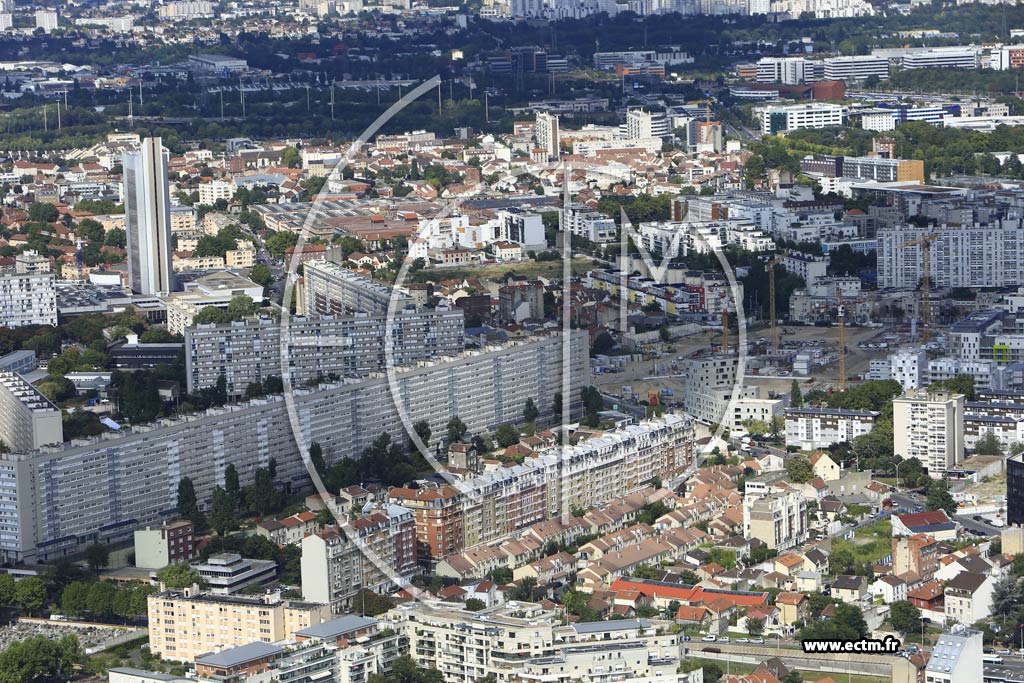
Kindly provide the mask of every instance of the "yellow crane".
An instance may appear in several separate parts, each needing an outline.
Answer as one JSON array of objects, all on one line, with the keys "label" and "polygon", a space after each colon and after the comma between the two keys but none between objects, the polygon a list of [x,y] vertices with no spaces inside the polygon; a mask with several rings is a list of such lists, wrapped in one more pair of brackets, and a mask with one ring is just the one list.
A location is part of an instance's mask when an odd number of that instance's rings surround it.
[{"label": "yellow crane", "polygon": [[783,250],[783,252],[770,261],[768,265],[769,283],[769,301],[770,323],[770,331],[771,345],[773,352],[778,352],[779,340],[777,325],[776,312],[775,277],[775,267],[781,263],[783,259],[788,255],[789,250]]},{"label": "yellow crane", "polygon": [[845,391],[847,378],[846,371],[845,321],[845,306],[843,300],[841,285],[837,285],[838,305],[837,314],[839,329],[839,391]]},{"label": "yellow crane", "polygon": [[696,100],[686,103],[691,105],[698,104],[705,104],[705,123],[711,123],[710,112],[710,106],[713,100],[709,99],[699,99],[701,100]]},{"label": "yellow crane", "polygon": [[932,234],[902,243],[898,248],[920,247],[922,264],[922,310],[921,314],[922,322],[922,341],[927,342],[930,336],[930,252],[931,244],[937,239],[936,235]]}]

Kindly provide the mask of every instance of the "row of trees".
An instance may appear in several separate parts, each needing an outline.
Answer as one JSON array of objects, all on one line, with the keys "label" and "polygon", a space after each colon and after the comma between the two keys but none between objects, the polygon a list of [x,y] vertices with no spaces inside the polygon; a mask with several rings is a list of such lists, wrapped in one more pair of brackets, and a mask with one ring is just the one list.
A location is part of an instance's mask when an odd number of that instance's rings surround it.
[{"label": "row of trees", "polygon": [[12,642],[0,655],[0,683],[31,683],[44,680],[70,680],[75,671],[75,667],[84,662],[84,654],[78,639],[71,634],[54,641],[44,636],[35,636],[19,641]]}]

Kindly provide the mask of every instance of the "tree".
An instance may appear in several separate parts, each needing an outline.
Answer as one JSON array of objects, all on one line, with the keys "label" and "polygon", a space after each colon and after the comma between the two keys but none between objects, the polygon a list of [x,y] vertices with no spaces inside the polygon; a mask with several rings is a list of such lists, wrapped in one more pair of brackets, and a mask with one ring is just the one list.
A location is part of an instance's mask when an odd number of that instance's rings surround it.
[{"label": "tree", "polygon": [[798,408],[803,406],[803,395],[798,381],[794,379],[791,384],[790,395],[791,407]]},{"label": "tree", "polygon": [[232,499],[230,495],[223,487],[218,486],[214,488],[212,495],[211,511],[209,523],[219,536],[223,536],[230,530],[236,527],[237,523],[234,516],[234,507]]},{"label": "tree", "polygon": [[298,240],[298,233],[283,231],[277,232],[266,238],[264,245],[267,250],[277,259],[283,259],[285,255],[286,250],[296,245]]},{"label": "tree", "polygon": [[89,585],[87,600],[88,611],[95,615],[108,615],[113,613],[115,597],[117,590],[112,584],[104,582],[96,582]]},{"label": "tree", "polygon": [[113,228],[107,232],[103,241],[106,246],[109,246],[122,249],[126,248],[127,239],[125,230],[120,228]]},{"label": "tree", "polygon": [[31,614],[40,610],[46,604],[47,598],[47,592],[45,584],[42,579],[35,577],[28,577],[16,582],[15,587],[15,596],[14,601],[16,605]]},{"label": "tree", "polygon": [[484,601],[477,598],[470,598],[465,601],[465,608],[467,611],[476,612],[480,611],[486,607],[486,603]]},{"label": "tree", "polygon": [[765,624],[763,619],[757,618],[747,618],[747,631],[750,636],[755,637],[761,636],[764,632]]},{"label": "tree", "polygon": [[191,520],[197,528],[205,528],[205,519],[202,513],[199,509],[196,495],[193,483],[189,477],[183,477],[179,482],[177,497],[177,511],[181,516]]},{"label": "tree", "polygon": [[944,479],[933,480],[928,492],[926,504],[926,509],[930,511],[941,510],[945,511],[950,516],[954,515],[957,509],[957,504],[950,493],[948,487],[948,482]]},{"label": "tree", "polygon": [[975,445],[974,451],[976,455],[984,455],[1001,456],[1003,453],[1003,445],[997,436],[992,432],[988,432],[977,441]]},{"label": "tree", "polygon": [[706,683],[717,683],[722,677],[724,672],[718,664],[709,662],[702,665],[703,681]]},{"label": "tree", "polygon": [[327,467],[323,455],[322,448],[319,443],[314,441],[311,444],[308,451],[310,462],[316,472],[321,479],[325,479],[327,472]]},{"label": "tree", "polygon": [[282,150],[280,160],[283,165],[289,168],[299,168],[302,163],[301,156],[298,150],[294,147],[289,146]]},{"label": "tree", "polygon": [[595,337],[591,347],[592,353],[596,355],[605,354],[612,350],[615,346],[615,342],[611,335],[606,331],[602,331]]},{"label": "tree", "polygon": [[364,616],[376,616],[385,613],[394,607],[394,603],[389,597],[381,595],[367,589],[362,589],[353,599],[353,609],[358,609]]},{"label": "tree", "polygon": [[814,476],[813,465],[804,457],[794,456],[787,459],[786,464],[786,468],[791,480],[795,483],[805,483],[811,480]]},{"label": "tree", "polygon": [[240,489],[239,476],[236,468],[234,464],[229,464],[225,467],[224,474],[224,489],[231,498],[233,508],[237,510],[240,500]]},{"label": "tree", "polygon": [[453,416],[447,424],[447,439],[449,443],[455,443],[460,441],[465,434],[468,428],[462,420],[457,416]]},{"label": "tree", "polygon": [[260,467],[256,470],[254,485],[247,488],[247,498],[250,506],[259,516],[264,516],[278,509],[280,504],[279,494],[269,469]]},{"label": "tree", "polygon": [[79,642],[75,636],[69,635],[56,640],[43,636],[33,636],[20,641],[13,641],[0,655],[0,683],[31,683],[44,680],[70,680],[76,666],[82,663],[84,658]]},{"label": "tree", "polygon": [[563,409],[563,400],[561,392],[554,393],[552,404],[552,411],[556,418],[560,420],[562,415]]},{"label": "tree", "polygon": [[165,585],[169,588],[182,589],[201,582],[200,574],[186,562],[182,562],[169,565],[157,572],[157,581]]},{"label": "tree", "polygon": [[0,608],[8,606],[13,606],[15,603],[15,580],[12,574],[4,573],[0,573]]},{"label": "tree", "polygon": [[64,613],[73,616],[78,616],[88,610],[88,597],[90,584],[82,581],[75,581],[66,586],[61,594],[60,605]]},{"label": "tree", "polygon": [[505,448],[509,447],[519,442],[520,438],[519,430],[512,423],[506,423],[499,426],[495,432],[495,439],[500,447]]},{"label": "tree", "polygon": [[918,608],[907,600],[901,600],[893,603],[890,607],[890,621],[893,627],[902,633],[906,634],[917,632],[921,626],[921,614]]},{"label": "tree", "polygon": [[90,568],[94,573],[98,574],[100,569],[107,566],[109,562],[109,550],[107,546],[102,544],[92,544],[86,548],[85,553],[86,562]]},{"label": "tree", "polygon": [[57,221],[59,217],[59,210],[52,204],[40,202],[34,202],[29,206],[28,211],[29,221],[34,222],[52,223]]},{"label": "tree", "polygon": [[994,615],[1004,617],[1014,615],[1019,607],[1021,601],[1024,596],[1024,590],[1022,590],[1016,576],[1008,576],[995,584],[993,588],[992,601],[992,611]]},{"label": "tree", "polygon": [[535,422],[539,415],[539,411],[533,399],[534,398],[528,398],[524,407],[523,416],[525,422],[530,423]]},{"label": "tree", "polygon": [[273,281],[273,276],[269,267],[263,264],[255,264],[250,270],[249,275],[249,279],[256,283],[265,287],[269,286]]}]

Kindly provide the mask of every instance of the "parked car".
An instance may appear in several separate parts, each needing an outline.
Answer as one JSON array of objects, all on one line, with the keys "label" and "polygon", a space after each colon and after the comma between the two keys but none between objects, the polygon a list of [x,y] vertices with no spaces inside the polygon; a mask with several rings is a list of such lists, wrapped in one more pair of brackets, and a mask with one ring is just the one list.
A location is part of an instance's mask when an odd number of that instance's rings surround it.
[{"label": "parked car", "polygon": [[765,641],[763,637],[757,637],[750,640],[751,644],[754,644],[761,645],[765,643]]},{"label": "parked car", "polygon": [[729,643],[731,639],[727,636],[723,636],[719,638],[718,638],[717,642],[722,643]]},{"label": "parked car", "polygon": [[735,643],[746,644],[750,642],[751,641],[747,638],[738,638]]},{"label": "parked car", "polygon": [[702,638],[702,642],[714,642],[716,641],[716,637],[712,635],[707,635]]}]

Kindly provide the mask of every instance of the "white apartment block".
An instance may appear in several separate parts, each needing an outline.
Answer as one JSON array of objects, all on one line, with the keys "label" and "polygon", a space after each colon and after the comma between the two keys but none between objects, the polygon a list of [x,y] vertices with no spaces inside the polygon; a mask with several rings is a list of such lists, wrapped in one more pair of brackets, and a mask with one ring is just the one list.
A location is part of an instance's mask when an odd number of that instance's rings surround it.
[{"label": "white apartment block", "polygon": [[964,462],[964,424],[965,396],[941,392],[912,391],[893,400],[894,454],[906,459],[916,456],[934,479]]},{"label": "white apartment block", "polygon": [[743,499],[744,538],[756,538],[765,542],[769,548],[782,550],[794,547],[804,542],[807,538],[807,502],[803,494],[799,489],[788,487],[770,487],[764,492],[753,492],[748,490]]},{"label": "white apartment block", "polygon": [[614,241],[618,232],[614,219],[583,204],[574,204],[560,210],[560,230],[585,238],[590,241],[600,244],[608,243]]},{"label": "white apartment block", "polygon": [[[225,324],[206,324],[185,328],[186,372],[189,393],[215,385],[222,374],[226,378],[228,396],[243,396],[249,384],[263,382],[268,376],[289,377],[292,386],[300,386],[311,380],[363,376],[395,366],[407,366],[426,359],[460,354],[465,348],[463,313],[461,309],[404,309],[389,317],[383,314],[358,314],[353,316],[291,317],[286,324],[274,319],[252,318]],[[282,347],[282,330],[286,340]]]},{"label": "white apartment block", "polygon": [[35,13],[35,25],[36,29],[42,29],[47,34],[58,28],[58,14],[56,10],[46,9],[38,9]]},{"label": "white apartment block", "polygon": [[55,277],[52,273],[19,274],[15,273],[0,275],[0,327],[14,328],[29,325],[57,325],[57,315]]},{"label": "white apartment block", "polygon": [[489,675],[504,683],[518,680],[542,683],[571,680],[583,683],[600,683],[610,679],[627,682],[701,683],[689,674],[677,674],[683,643],[681,633],[673,633],[667,623],[642,619],[579,623],[565,626],[558,612],[533,603],[518,603],[488,609],[475,613],[460,609],[458,605],[417,603],[400,605],[382,616],[382,622],[408,638],[410,655],[420,667],[438,669],[447,683],[473,683]]},{"label": "white apartment block", "polygon": [[846,125],[849,110],[845,106],[833,104],[817,102],[805,104],[786,106],[768,106],[760,111],[762,133],[766,135],[773,135],[782,132],[810,128],[820,128]]},{"label": "white apartment block", "polygon": [[558,116],[545,112],[537,112],[535,122],[535,134],[537,141],[538,148],[546,153],[549,160],[557,160],[560,156],[560,144],[559,121]]},{"label": "white apartment block", "polygon": [[902,60],[901,65],[903,69],[942,68],[977,69],[979,65],[979,50],[974,47],[964,47],[953,46],[947,47],[933,48],[921,51],[915,51],[905,55]]},{"label": "white apartment block", "polygon": [[628,110],[626,120],[626,134],[628,139],[632,140],[667,137],[671,134],[669,118],[662,112],[649,112],[639,108]]},{"label": "white apartment block", "polygon": [[765,57],[758,60],[756,81],[760,83],[780,83],[788,85],[797,85],[805,82],[805,69],[808,62],[802,57]]},{"label": "white apartment block", "polygon": [[330,261],[312,260],[304,263],[304,293],[305,315],[344,315],[360,312],[386,315],[393,305],[395,310],[401,310],[412,303],[412,299],[402,291],[358,274],[351,270]]},{"label": "white apartment block", "polygon": [[[201,506],[208,507],[214,486],[222,483],[226,465],[235,465],[243,486],[252,483],[256,469],[276,458],[279,481],[302,487],[309,477],[298,452],[287,405],[282,396],[270,396],[239,405],[229,405],[198,414],[125,429],[118,433],[44,449],[0,454],[0,498],[10,502],[0,509],[0,561],[20,561],[62,557],[94,542],[129,541],[135,528],[158,524],[174,511],[178,483],[183,476],[193,480]],[[444,434],[448,421],[457,414],[473,433],[495,429],[502,424],[520,419],[528,397],[535,401],[543,418],[551,417],[555,394],[563,392],[563,371],[571,386],[566,396],[573,414],[579,415],[581,387],[590,385],[587,333],[576,331],[567,339],[554,335],[466,353],[457,358],[398,369],[394,375],[395,394],[386,376],[310,388],[298,388],[292,393],[299,427],[308,442],[320,443],[328,465],[342,458],[356,458],[382,432],[403,443],[405,433],[397,402],[411,423],[426,420],[435,435]]]},{"label": "white apartment block", "polygon": [[794,446],[807,451],[827,448],[837,443],[851,443],[856,437],[869,433],[873,428],[879,416],[879,412],[808,406],[810,407],[790,408],[785,411],[785,440],[787,446]]},{"label": "white apartment block", "polygon": [[928,683],[982,683],[984,679],[983,646],[983,636],[981,632],[955,626],[951,631],[941,634],[935,644],[925,669],[925,673]]},{"label": "white apartment block", "polygon": [[199,204],[211,206],[218,200],[230,201],[233,197],[236,189],[234,183],[221,180],[215,180],[206,183],[202,183],[198,186],[199,200]]},{"label": "white apartment block", "polygon": [[818,280],[826,277],[830,260],[828,256],[819,256],[797,252],[788,252],[781,258],[780,265],[787,272],[801,277],[807,285],[812,285]]},{"label": "white apartment block", "polygon": [[927,355],[923,349],[903,349],[890,354],[888,358],[890,366],[888,378],[899,382],[904,391],[916,390],[929,383],[928,376],[928,362]]},{"label": "white apartment block", "polygon": [[538,213],[531,213],[513,209],[504,209],[497,212],[492,238],[496,241],[502,241],[518,244],[525,250],[544,250],[547,246],[542,216]]},{"label": "white apartment block", "polygon": [[1024,284],[1024,234],[1020,220],[1007,218],[987,224],[970,224],[924,228],[908,225],[892,228],[879,229],[877,233],[878,257],[878,288],[916,288],[923,276],[923,250],[920,246],[904,247],[899,245],[930,235],[936,235],[930,249],[932,287],[1008,287]]},{"label": "white apartment block", "polygon": [[11,450],[29,450],[63,442],[62,412],[42,394],[18,374],[0,371],[0,440]]}]

